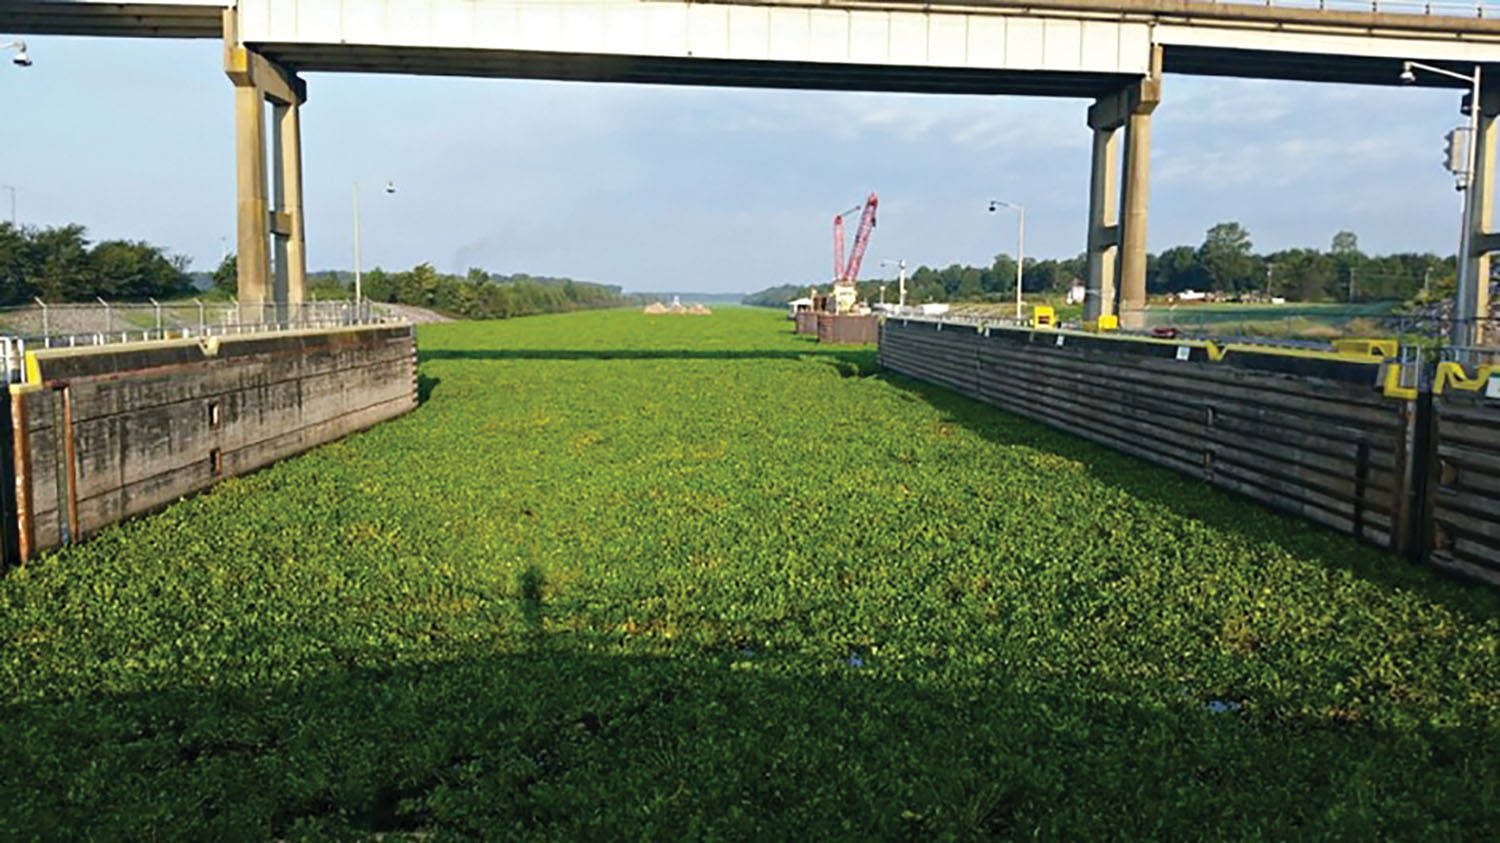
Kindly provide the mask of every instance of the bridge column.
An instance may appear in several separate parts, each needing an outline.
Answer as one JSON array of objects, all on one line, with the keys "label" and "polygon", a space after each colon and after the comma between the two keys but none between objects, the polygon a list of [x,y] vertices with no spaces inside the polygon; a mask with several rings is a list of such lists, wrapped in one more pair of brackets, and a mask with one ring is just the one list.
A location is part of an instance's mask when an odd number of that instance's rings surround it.
[{"label": "bridge column", "polygon": [[1085,320],[1091,322],[1116,313],[1115,266],[1119,241],[1118,211],[1115,194],[1117,175],[1117,127],[1094,125],[1094,109],[1090,109],[1090,124],[1093,129],[1093,151],[1087,246],[1087,273],[1085,304]]},{"label": "bridge column", "polygon": [[[1146,240],[1149,200],[1150,117],[1161,98],[1160,46],[1153,48],[1151,74],[1125,88],[1098,99],[1088,111],[1088,123],[1094,133],[1088,249],[1089,277],[1085,319],[1112,314],[1118,315],[1121,328],[1140,329],[1145,327],[1146,276]],[[1123,180],[1120,185],[1119,206],[1114,205],[1116,132],[1125,129]]]},{"label": "bridge column", "polygon": [[1465,289],[1458,290],[1456,309],[1457,323],[1453,340],[1455,345],[1481,345],[1500,340],[1500,331],[1486,322],[1491,315],[1490,289],[1491,255],[1500,249],[1500,234],[1494,230],[1493,207],[1497,137],[1500,133],[1496,120],[1500,113],[1500,88],[1488,87],[1481,89],[1477,128],[1473,181],[1469,188],[1473,193],[1469,205],[1471,217],[1465,221],[1469,235],[1468,271],[1460,275],[1470,280]]},{"label": "bridge column", "polygon": [[[305,291],[305,238],[303,216],[299,107],[305,100],[305,84],[297,76],[238,43],[235,10],[224,11],[224,67],[235,88],[236,114],[238,296],[242,321],[284,320],[294,316],[295,306],[303,302]],[[271,175],[268,195],[265,102],[273,105]]]}]

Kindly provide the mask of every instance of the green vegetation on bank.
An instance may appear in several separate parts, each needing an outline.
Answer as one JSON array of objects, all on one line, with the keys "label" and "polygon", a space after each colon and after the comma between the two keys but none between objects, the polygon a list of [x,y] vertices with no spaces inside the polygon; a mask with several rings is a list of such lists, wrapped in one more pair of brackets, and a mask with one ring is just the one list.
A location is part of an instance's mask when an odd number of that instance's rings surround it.
[{"label": "green vegetation on bank", "polygon": [[[1455,259],[1432,254],[1402,253],[1380,256],[1364,254],[1353,231],[1338,231],[1328,249],[1296,248],[1256,254],[1248,231],[1237,222],[1223,222],[1209,228],[1200,246],[1178,246],[1147,257],[1147,292],[1156,296],[1193,290],[1229,297],[1247,296],[1283,298],[1303,302],[1353,302],[1439,298],[1454,294]],[[945,268],[917,267],[907,281],[908,302],[1013,301],[1016,271],[1014,257],[1001,253],[988,268],[954,264]],[[1066,259],[1026,259],[1022,288],[1027,294],[1061,293],[1088,274],[1085,254]],[[747,295],[746,304],[777,307],[808,293],[808,284],[785,284]],[[895,301],[897,281],[894,277],[860,283],[860,298],[875,301],[884,283],[887,301]]]},{"label": "green vegetation on bank", "polygon": [[[624,295],[620,287],[570,279],[517,274],[506,276],[472,268],[463,276],[439,273],[427,262],[403,272],[390,272],[378,267],[362,275],[362,295],[373,302],[411,305],[439,310],[449,315],[473,319],[499,319],[578,310],[630,306],[638,303],[641,297]],[[321,299],[352,297],[354,280],[351,272],[325,271],[308,273],[308,296]],[[214,287],[230,295],[236,287],[236,256],[228,256],[213,273]]]},{"label": "green vegetation on bank", "polygon": [[193,289],[185,257],[168,254],[163,248],[137,241],[115,240],[89,243],[84,226],[70,225],[53,228],[17,227],[8,222],[0,222],[0,306],[30,304],[35,296],[51,302],[92,301],[97,297],[118,300],[143,300],[150,297],[163,298],[184,295]]},{"label": "green vegetation on bank", "polygon": [[421,328],[423,405],[410,415],[279,464],[45,558],[0,580],[0,828],[10,837],[57,839],[302,839],[420,831],[451,838],[646,839],[967,839],[1484,838],[1492,835],[1500,780],[1500,594],[1440,579],[1394,556],[923,384],[876,372],[873,349],[827,348],[791,335],[779,313],[734,308],[701,318],[648,317],[626,310]]}]

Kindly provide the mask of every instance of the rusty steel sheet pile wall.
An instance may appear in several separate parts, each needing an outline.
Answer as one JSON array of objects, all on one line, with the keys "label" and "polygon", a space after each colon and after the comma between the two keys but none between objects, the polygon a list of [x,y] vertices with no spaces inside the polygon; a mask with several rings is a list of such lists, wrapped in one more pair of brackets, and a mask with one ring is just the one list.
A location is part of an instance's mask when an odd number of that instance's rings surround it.
[{"label": "rusty steel sheet pile wall", "polygon": [[1435,565],[1500,586],[1500,367],[1481,368],[1478,378],[1467,378],[1460,366],[1441,364],[1435,378],[1430,427],[1432,457],[1426,477],[1426,506],[1430,527],[1426,537],[1430,559]]},{"label": "rusty steel sheet pile wall", "polygon": [[818,325],[819,311],[798,311],[794,317],[794,333],[799,334],[816,335],[818,332]]},{"label": "rusty steel sheet pile wall", "polygon": [[994,328],[889,319],[881,327],[879,358],[886,368],[943,386],[1014,413],[1078,435],[1388,548],[1405,549],[1410,539],[1412,512],[1407,451],[1415,402],[1387,398],[1380,388],[1381,360],[1310,354],[1269,354],[1234,346],[1222,349],[1203,343],[1114,338],[1074,332]]},{"label": "rusty steel sheet pile wall", "polygon": [[7,502],[8,557],[20,562],[42,550],[69,543],[129,517],[149,512],[212,485],[217,479],[249,471],[409,411],[416,405],[415,338],[411,326],[399,325],[182,340],[91,348],[45,350],[28,353],[26,382],[11,386],[9,461],[14,476],[14,497]]},{"label": "rusty steel sheet pile wall", "polygon": [[875,344],[878,340],[878,317],[874,315],[863,315],[819,313],[817,317],[815,329],[819,343],[840,344]]}]

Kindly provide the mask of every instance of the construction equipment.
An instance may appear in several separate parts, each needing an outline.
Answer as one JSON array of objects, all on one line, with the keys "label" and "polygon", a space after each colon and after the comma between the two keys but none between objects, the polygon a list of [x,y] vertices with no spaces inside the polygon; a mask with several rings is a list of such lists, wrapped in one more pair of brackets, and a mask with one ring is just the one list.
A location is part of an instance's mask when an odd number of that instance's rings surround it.
[{"label": "construction equipment", "polygon": [[844,263],[844,237],[843,218],[859,210],[861,206],[855,206],[834,216],[834,295],[838,313],[845,314],[853,312],[857,298],[856,282],[862,261],[868,246],[870,235],[876,223],[877,195],[871,191],[864,204],[860,222],[848,260]]}]

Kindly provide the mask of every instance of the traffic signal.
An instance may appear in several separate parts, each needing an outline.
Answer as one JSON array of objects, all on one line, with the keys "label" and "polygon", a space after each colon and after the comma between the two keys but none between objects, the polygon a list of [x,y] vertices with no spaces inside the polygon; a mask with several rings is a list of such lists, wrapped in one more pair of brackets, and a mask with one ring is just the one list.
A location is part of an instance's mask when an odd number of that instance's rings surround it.
[{"label": "traffic signal", "polygon": [[1469,130],[1465,127],[1451,129],[1445,136],[1444,165],[1449,172],[1459,176],[1466,176],[1468,167],[1467,147]]}]

